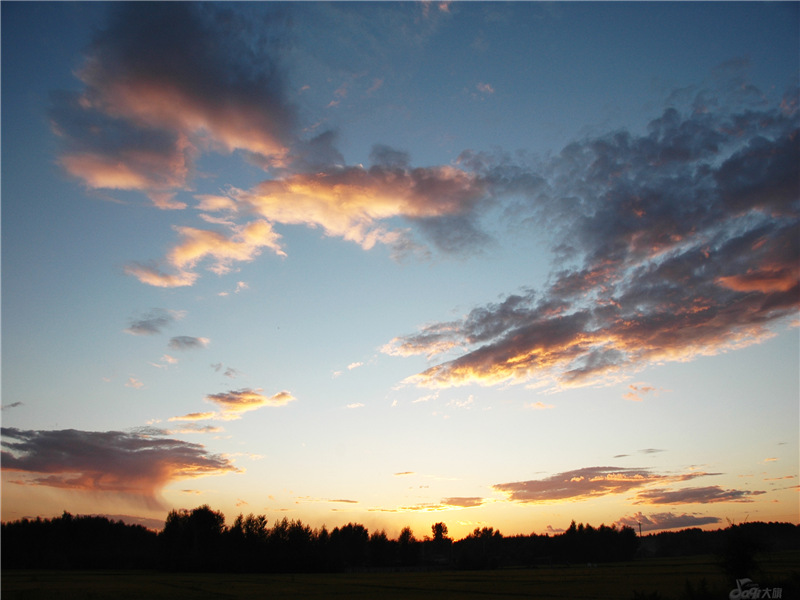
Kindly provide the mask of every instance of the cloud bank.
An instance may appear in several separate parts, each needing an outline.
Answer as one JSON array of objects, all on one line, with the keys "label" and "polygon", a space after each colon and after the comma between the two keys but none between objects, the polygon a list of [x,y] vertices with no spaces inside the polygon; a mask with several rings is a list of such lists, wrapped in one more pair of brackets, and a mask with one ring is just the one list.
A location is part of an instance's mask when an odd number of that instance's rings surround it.
[{"label": "cloud bank", "polygon": [[[576,140],[549,157],[467,149],[450,165],[412,166],[409,153],[376,142],[368,166],[345,164],[331,130],[306,139],[297,112],[288,100],[287,79],[277,59],[280,41],[289,31],[278,9],[226,8],[210,4],[167,3],[153,7],[134,3],[114,7],[108,25],[97,34],[77,75],[83,90],[54,94],[50,120],[61,141],[60,164],[89,188],[144,191],[159,208],[187,208],[176,194],[190,192],[196,157],[205,152],[237,153],[266,170],[265,180],[244,189],[230,183],[219,194],[195,196],[201,220],[215,228],[175,226],[178,241],[159,262],[130,262],[125,271],[149,286],[170,287],[193,286],[202,267],[221,276],[266,251],[286,256],[277,225],[303,225],[370,249],[385,244],[397,256],[427,256],[432,251],[467,256],[506,236],[526,236],[551,242],[553,267],[546,284],[473,309],[461,319],[431,324],[391,340],[382,350],[394,356],[424,355],[437,362],[406,381],[424,387],[518,383],[555,388],[621,381],[647,365],[725,352],[764,340],[800,307],[800,146],[796,87],[775,103],[747,84],[671,95],[668,106],[641,131],[617,130]],[[490,235],[484,223],[500,214],[506,220]],[[648,390],[634,388],[627,397],[636,401]],[[741,84],[737,67],[728,65],[729,77]],[[160,325],[143,321],[137,332]]]}]

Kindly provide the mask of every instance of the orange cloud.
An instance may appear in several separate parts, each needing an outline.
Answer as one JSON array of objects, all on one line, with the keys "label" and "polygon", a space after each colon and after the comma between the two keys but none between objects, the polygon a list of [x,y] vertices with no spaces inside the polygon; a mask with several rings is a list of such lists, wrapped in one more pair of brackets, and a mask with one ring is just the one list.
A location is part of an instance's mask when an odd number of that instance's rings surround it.
[{"label": "orange cloud", "polygon": [[242,413],[258,409],[264,406],[277,407],[283,406],[296,399],[288,391],[282,391],[270,397],[262,395],[259,390],[253,390],[247,388],[205,396],[206,400],[219,406],[223,410],[216,417],[226,420],[233,420],[241,418]]},{"label": "orange cloud", "polygon": [[187,227],[175,227],[183,240],[169,252],[166,258],[167,263],[175,273],[165,273],[156,267],[138,264],[134,264],[126,266],[126,273],[137,277],[141,282],[158,287],[177,287],[193,285],[199,275],[194,270],[201,261],[210,260],[208,270],[220,275],[229,272],[235,262],[248,262],[260,255],[262,248],[269,248],[280,256],[285,256],[279,241],[281,236],[274,231],[271,224],[263,220],[255,220],[243,226],[231,226],[232,233],[228,236],[218,232]]},{"label": "orange cloud", "polygon": [[410,169],[405,167],[374,166],[369,169],[358,167],[345,167],[309,175],[295,174],[282,179],[266,181],[250,191],[234,191],[233,195],[238,202],[272,222],[322,227],[327,235],[340,237],[357,243],[365,249],[372,248],[376,243],[395,244],[403,237],[401,232],[388,230],[381,222],[394,217],[418,219],[465,213],[484,197],[486,189],[482,181],[468,172],[449,166]]},{"label": "orange cloud", "polygon": [[172,421],[187,421],[206,420],[215,417],[217,413],[213,412],[195,412],[180,416],[172,417],[167,420]]}]

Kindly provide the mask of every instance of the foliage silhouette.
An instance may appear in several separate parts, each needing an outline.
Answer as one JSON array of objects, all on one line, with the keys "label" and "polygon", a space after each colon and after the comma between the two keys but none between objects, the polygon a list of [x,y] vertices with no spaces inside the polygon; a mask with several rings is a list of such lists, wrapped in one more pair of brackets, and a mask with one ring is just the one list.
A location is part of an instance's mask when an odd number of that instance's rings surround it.
[{"label": "foliage silhouette", "polygon": [[506,537],[492,527],[477,528],[460,541],[450,539],[445,523],[433,523],[431,536],[419,541],[408,526],[393,541],[381,530],[370,533],[362,524],[352,523],[328,531],[325,526],[315,530],[297,520],[280,519],[270,525],[265,515],[238,515],[228,528],[223,514],[204,505],[191,510],[171,510],[161,533],[101,517],[64,515],[51,519],[21,520],[2,524],[2,568],[91,569],[154,569],[180,571],[275,572],[324,572],[458,568],[479,569],[520,566],[585,564],[629,560],[637,556],[669,556],[716,553],[725,574],[739,578],[752,575],[756,565],[753,559],[756,551],[800,550],[800,526],[787,523],[748,523],[713,532],[694,529],[638,537],[632,528],[572,523],[565,532],[555,535],[519,535]]}]

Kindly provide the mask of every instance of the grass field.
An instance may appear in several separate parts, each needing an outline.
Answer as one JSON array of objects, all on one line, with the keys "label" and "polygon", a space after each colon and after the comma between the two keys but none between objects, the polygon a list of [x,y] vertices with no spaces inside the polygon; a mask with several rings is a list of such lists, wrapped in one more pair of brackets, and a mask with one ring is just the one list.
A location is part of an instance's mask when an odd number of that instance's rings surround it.
[{"label": "grass field", "polygon": [[[716,558],[703,556],[666,559],[648,559],[603,565],[481,571],[401,572],[379,573],[276,575],[240,574],[183,574],[131,571],[3,571],[1,589],[3,600],[29,599],[34,600],[111,599],[118,600],[167,599],[171,600],[231,598],[252,599],[292,598],[307,599],[343,598],[416,599],[488,598],[548,598],[632,600],[636,598],[675,600],[683,598],[727,598],[735,583],[723,577]],[[788,552],[760,558],[762,587],[778,587],[793,579],[797,585],[800,569],[800,552]],[[791,588],[786,588],[781,600],[791,600]],[[687,593],[687,584],[695,592],[693,596]]]}]

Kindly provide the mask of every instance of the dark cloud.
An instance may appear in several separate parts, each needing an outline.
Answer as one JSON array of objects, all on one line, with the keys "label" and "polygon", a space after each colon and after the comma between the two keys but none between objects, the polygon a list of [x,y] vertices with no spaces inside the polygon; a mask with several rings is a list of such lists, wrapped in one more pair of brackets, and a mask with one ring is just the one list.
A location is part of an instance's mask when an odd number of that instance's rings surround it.
[{"label": "dark cloud", "polygon": [[705,487],[693,487],[676,490],[656,489],[640,492],[637,496],[636,504],[680,504],[703,503],[732,502],[753,502],[752,497],[766,493],[762,491],[752,491],[731,489],[726,490],[718,486],[709,486]]},{"label": "dark cloud", "polygon": [[669,483],[687,480],[711,474],[702,472],[674,475],[653,473],[650,469],[610,467],[587,467],[580,469],[559,473],[542,479],[498,484],[491,486],[496,492],[505,493],[511,501],[523,503],[542,503],[569,500],[576,501],[601,496],[618,494],[659,483]]},{"label": "dark cloud", "polygon": [[170,348],[178,350],[188,350],[204,348],[209,344],[209,340],[207,338],[186,336],[177,336],[171,338],[168,344]]},{"label": "dark cloud", "polygon": [[125,331],[134,335],[150,335],[159,333],[178,319],[182,318],[184,313],[177,311],[171,311],[155,307],[139,318],[132,319],[129,326]]},{"label": "dark cloud", "polygon": [[6,410],[12,408],[16,408],[25,404],[21,401],[17,401],[10,404],[4,405],[0,408],[0,410]]},{"label": "dark cloud", "polygon": [[671,512],[659,513],[652,513],[648,515],[638,512],[633,515],[620,518],[615,525],[631,527],[637,530],[640,524],[642,531],[656,531],[673,529],[698,527],[704,525],[721,523],[720,517],[706,516],[700,516],[685,513],[678,515]]},{"label": "dark cloud", "polygon": [[230,461],[218,455],[208,453],[203,445],[141,433],[128,433],[115,431],[97,432],[74,430],[21,430],[14,428],[2,428],[2,470],[36,475],[20,483],[95,492],[116,493],[138,498],[150,504],[159,505],[157,495],[166,484],[176,480],[239,471]]},{"label": "dark cloud", "polygon": [[112,8],[107,26],[97,33],[86,54],[84,64],[77,74],[85,88],[79,93],[58,93],[53,96],[51,118],[55,129],[64,143],[60,161],[66,170],[93,188],[134,189],[146,192],[164,208],[183,208],[158,192],[185,188],[193,157],[202,150],[243,151],[269,164],[281,164],[294,138],[295,111],[286,98],[284,77],[274,58],[285,26],[279,7],[240,7],[236,10],[212,4],[170,3],[119,3]]},{"label": "dark cloud", "polygon": [[[700,113],[669,108],[640,135],[619,131],[569,144],[560,154],[538,164],[499,153],[463,153],[459,163],[478,178],[485,193],[500,201],[516,224],[535,223],[552,238],[556,263],[547,286],[474,309],[462,320],[428,325],[416,333],[393,339],[383,350],[396,355],[427,354],[462,349],[460,357],[434,366],[408,380],[429,387],[536,380],[556,386],[574,386],[618,379],[649,364],[721,352],[763,340],[771,335],[770,328],[795,314],[800,303],[800,138],[795,109],[763,107]],[[469,221],[472,211],[458,216]]]}]

